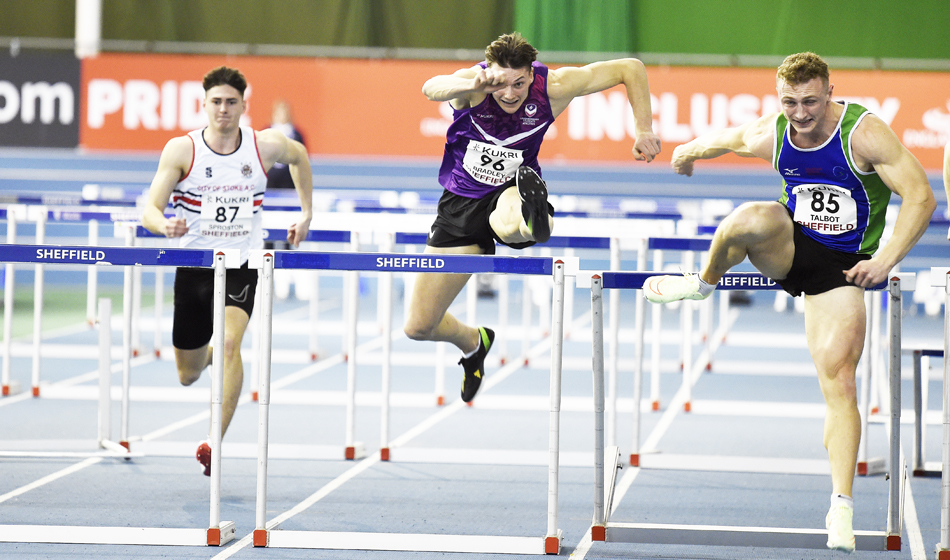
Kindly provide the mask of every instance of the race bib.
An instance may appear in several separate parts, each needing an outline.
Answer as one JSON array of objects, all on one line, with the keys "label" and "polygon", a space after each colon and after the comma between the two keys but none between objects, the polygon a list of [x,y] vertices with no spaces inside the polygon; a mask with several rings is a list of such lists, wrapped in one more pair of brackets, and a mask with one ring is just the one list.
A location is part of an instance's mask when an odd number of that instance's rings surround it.
[{"label": "race bib", "polygon": [[200,234],[203,236],[225,238],[231,238],[249,236],[252,230],[253,206],[253,191],[225,193],[216,192],[205,193],[202,198],[200,222]]},{"label": "race bib", "polygon": [[836,235],[854,230],[857,226],[857,206],[847,189],[830,185],[813,184],[796,186],[791,191],[796,201],[795,205],[794,220],[804,226],[817,232],[829,235]]},{"label": "race bib", "polygon": [[523,151],[519,150],[506,148],[473,140],[470,140],[463,161],[463,167],[470,176],[477,181],[488,185],[495,186],[501,185],[514,176],[523,161]]}]

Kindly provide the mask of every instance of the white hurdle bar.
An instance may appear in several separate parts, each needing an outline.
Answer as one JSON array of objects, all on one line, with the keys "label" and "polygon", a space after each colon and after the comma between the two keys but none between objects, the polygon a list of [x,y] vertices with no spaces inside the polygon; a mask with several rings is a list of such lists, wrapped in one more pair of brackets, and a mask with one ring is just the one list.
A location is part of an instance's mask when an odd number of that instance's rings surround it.
[{"label": "white hurdle bar", "polygon": [[[170,528],[15,525],[0,525],[0,542],[149,545],[218,546],[233,540],[236,530],[233,522],[220,520],[221,431],[223,370],[223,357],[216,352],[212,362],[212,390],[211,405],[212,427],[212,469],[208,529]],[[19,263],[133,266],[139,265],[158,266],[193,266],[214,268],[214,345],[223,347],[225,272],[227,266],[234,268],[240,265],[238,252],[233,250],[201,250],[146,248],[27,245],[0,245],[0,263]],[[108,449],[112,447],[106,438],[102,445]]]},{"label": "white hurdle bar", "polygon": [[[565,263],[550,257],[505,257],[485,255],[424,254],[416,255],[385,253],[321,253],[301,251],[252,251],[249,267],[264,269],[265,286],[272,276],[274,268],[392,272],[439,273],[492,273],[553,276],[555,288],[553,302],[551,337],[551,373],[549,435],[548,507],[547,531],[544,537],[373,533],[276,530],[276,526],[268,526],[266,518],[266,470],[268,439],[269,390],[262,385],[269,380],[269,370],[265,367],[261,373],[259,428],[259,458],[256,521],[253,542],[255,547],[372,550],[530,554],[556,554],[560,553],[561,531],[557,528],[558,506],[560,391]],[[269,313],[270,306],[265,301],[263,313]],[[270,340],[262,340],[262,346],[269,345]],[[366,459],[377,460],[381,453]],[[389,438],[384,434],[382,442]]]},{"label": "white hurdle bar", "polygon": [[[605,450],[602,426],[602,401],[604,379],[602,335],[595,332],[602,327],[602,321],[592,321],[594,348],[594,394],[601,402],[595,401],[595,468],[594,515],[591,531],[593,541],[663,544],[691,544],[737,546],[758,546],[778,548],[826,548],[827,531],[822,529],[655,524],[613,522],[609,518],[610,512],[604,506],[611,501],[613,488],[604,488],[604,468],[619,469],[618,453]],[[887,288],[889,295],[890,360],[889,365],[890,391],[890,450],[888,507],[885,531],[855,531],[856,550],[901,550],[901,507],[905,482],[905,466],[900,458],[901,340],[901,279],[896,275],[885,283],[871,289]],[[640,289],[647,278],[662,272],[614,273],[605,272],[591,277],[591,294],[592,316],[602,315],[602,289]],[[776,282],[758,273],[727,273],[720,282],[718,290],[751,289],[778,289]],[[949,451],[950,424],[945,424],[945,470]],[[639,416],[639,403],[634,403],[634,414]],[[606,456],[612,457],[609,466],[604,466]],[[950,515],[950,500],[944,513]]]}]

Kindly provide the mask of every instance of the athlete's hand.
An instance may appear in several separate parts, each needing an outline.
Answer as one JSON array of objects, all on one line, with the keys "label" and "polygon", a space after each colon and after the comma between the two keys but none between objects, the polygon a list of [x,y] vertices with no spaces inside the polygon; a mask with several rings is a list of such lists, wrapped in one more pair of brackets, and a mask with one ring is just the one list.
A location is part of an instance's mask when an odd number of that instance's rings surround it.
[{"label": "athlete's hand", "polygon": [[167,238],[174,238],[181,237],[187,233],[189,229],[184,218],[173,217],[166,220],[164,227],[164,233]]},{"label": "athlete's hand", "polygon": [[846,277],[847,281],[861,288],[868,288],[879,284],[887,280],[892,267],[878,261],[874,258],[858,262],[855,266],[848,270],[843,271]]},{"label": "athlete's hand", "polygon": [[635,160],[642,161],[651,162],[659,153],[661,149],[661,142],[659,136],[652,132],[639,134],[632,150]]},{"label": "athlete's hand", "polygon": [[682,175],[691,176],[693,172],[693,167],[694,159],[690,158],[685,152],[684,145],[679,145],[674,150],[671,161],[671,166],[676,173]]},{"label": "athlete's hand", "polygon": [[287,242],[291,244],[295,247],[299,247],[300,243],[305,240],[308,234],[311,220],[310,218],[306,218],[300,220],[296,223],[289,226],[287,236]]},{"label": "athlete's hand", "polygon": [[489,68],[485,68],[480,70],[473,80],[473,90],[476,92],[489,94],[503,89],[506,85],[506,77],[504,73],[496,69]]}]

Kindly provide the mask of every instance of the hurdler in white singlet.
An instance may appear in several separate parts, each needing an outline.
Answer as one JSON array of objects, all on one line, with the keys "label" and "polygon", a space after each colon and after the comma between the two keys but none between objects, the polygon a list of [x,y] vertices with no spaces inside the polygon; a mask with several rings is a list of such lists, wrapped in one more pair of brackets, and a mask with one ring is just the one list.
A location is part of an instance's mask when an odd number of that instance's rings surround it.
[{"label": "hurdler in white singlet", "polygon": [[261,213],[267,178],[259,154],[253,129],[241,126],[240,131],[241,137],[238,149],[230,154],[219,154],[209,148],[202,137],[203,129],[188,132],[194,151],[193,163],[186,177],[179,182],[173,192],[172,201],[176,216],[185,219],[189,230],[180,240],[180,247],[207,249],[240,249],[242,262],[247,261],[249,249],[263,249],[263,237]]}]

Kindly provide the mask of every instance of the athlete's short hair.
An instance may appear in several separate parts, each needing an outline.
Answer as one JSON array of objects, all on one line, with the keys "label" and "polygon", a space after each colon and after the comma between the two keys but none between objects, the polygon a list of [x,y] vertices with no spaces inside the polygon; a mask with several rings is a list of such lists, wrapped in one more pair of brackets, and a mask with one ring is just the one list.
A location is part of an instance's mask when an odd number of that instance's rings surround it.
[{"label": "athlete's short hair", "polygon": [[215,86],[224,85],[228,85],[234,87],[243,97],[247,84],[246,80],[242,73],[237,69],[221,66],[210,71],[203,77],[203,87],[206,92]]},{"label": "athlete's short hair", "polygon": [[829,84],[829,72],[828,65],[816,54],[809,51],[790,55],[784,59],[783,63],[778,68],[776,77],[791,85],[798,85],[803,84],[816,78],[821,78],[825,84]]},{"label": "athlete's short hair", "polygon": [[519,32],[502,35],[485,48],[485,60],[489,65],[496,63],[502,67],[514,69],[530,68],[537,57],[538,51],[532,46],[527,41]]}]

